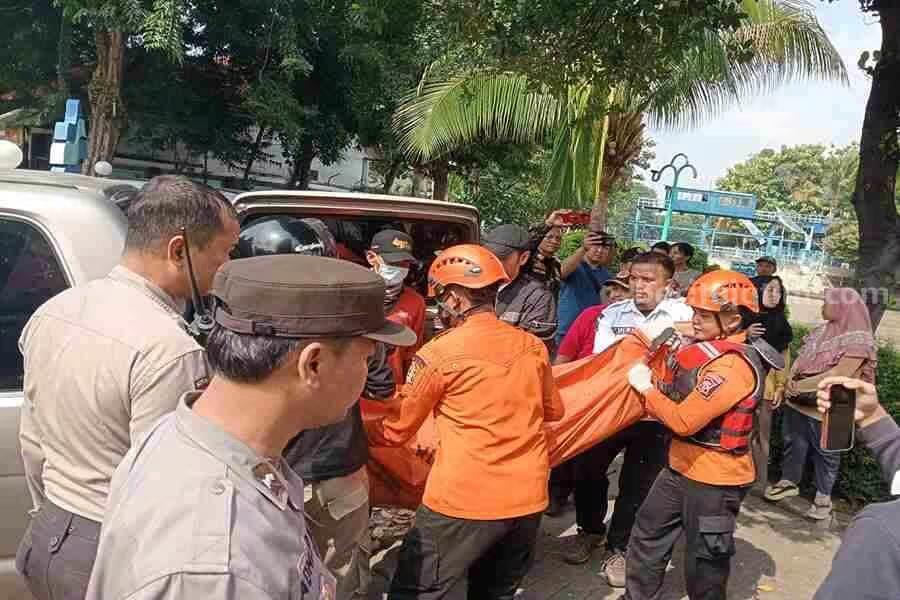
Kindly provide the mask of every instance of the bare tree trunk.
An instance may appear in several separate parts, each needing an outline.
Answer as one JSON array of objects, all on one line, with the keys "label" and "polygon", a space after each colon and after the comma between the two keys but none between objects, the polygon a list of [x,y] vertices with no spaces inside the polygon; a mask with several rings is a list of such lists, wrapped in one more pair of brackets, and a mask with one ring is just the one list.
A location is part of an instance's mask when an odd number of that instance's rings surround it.
[{"label": "bare tree trunk", "polygon": [[242,189],[249,189],[249,180],[253,164],[259,155],[262,144],[265,137],[266,129],[265,127],[260,127],[258,131],[245,167],[242,179]]},{"label": "bare tree trunk", "polygon": [[121,94],[124,63],[124,33],[119,31],[97,31],[95,35],[97,61],[91,82],[88,87],[91,118],[87,157],[82,166],[82,173],[90,174],[95,163],[102,160],[112,163],[115,152],[126,118],[125,106]]},{"label": "bare tree trunk", "polygon": [[414,197],[421,197],[424,186],[424,182],[425,176],[420,167],[415,167],[412,174],[412,182],[410,195]]},{"label": "bare tree trunk", "polygon": [[612,179],[607,177],[602,177],[597,192],[597,196],[591,211],[590,228],[593,231],[605,231],[608,224],[609,200],[609,195],[612,183]]},{"label": "bare tree trunk", "polygon": [[447,160],[439,160],[434,163],[431,169],[432,178],[434,183],[432,198],[433,200],[447,201],[449,196],[449,165]]},{"label": "bare tree trunk", "polygon": [[860,258],[857,269],[857,280],[870,311],[873,327],[877,328],[886,308],[887,292],[896,290],[900,275],[900,229],[895,201],[896,177],[900,160],[900,147],[898,143],[898,129],[900,125],[900,4],[887,0],[879,10],[883,37],[880,59],[874,69],[871,90],[866,109],[860,144],[860,159],[855,189],[852,200],[859,221],[860,243]]},{"label": "bare tree trunk", "polygon": [[382,187],[382,193],[389,194],[398,175],[403,163],[402,159],[397,158],[393,160],[389,169],[385,177],[384,183]]},{"label": "bare tree trunk", "polygon": [[291,179],[289,183],[289,187],[303,190],[307,190],[311,181],[311,165],[316,155],[314,147],[311,143],[305,143],[301,148],[299,156],[295,156],[293,160]]}]

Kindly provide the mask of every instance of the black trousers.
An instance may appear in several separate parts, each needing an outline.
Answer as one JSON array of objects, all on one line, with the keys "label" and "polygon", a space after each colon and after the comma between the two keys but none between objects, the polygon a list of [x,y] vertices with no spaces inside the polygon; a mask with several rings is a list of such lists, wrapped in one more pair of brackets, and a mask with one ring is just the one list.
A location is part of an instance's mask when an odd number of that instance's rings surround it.
[{"label": "black trousers", "polygon": [[31,593],[36,600],[83,600],[86,594],[99,542],[100,524],[67,511],[47,501],[33,517],[27,528],[16,555],[16,568],[24,578]]},{"label": "black trousers", "polygon": [[625,552],[636,514],[649,492],[657,476],[667,461],[669,432],[661,423],[654,421],[640,421],[576,457],[576,479],[575,490],[576,522],[579,529],[587,533],[600,534],[605,532],[605,520],[608,507],[609,480],[607,476],[608,469],[618,454],[625,451],[624,461],[619,477],[619,495],[616,501],[607,537],[607,548]]},{"label": "black trousers", "polygon": [[422,506],[417,510],[415,525],[404,539],[400,552],[397,570],[391,583],[388,600],[512,600],[518,587],[531,565],[542,513],[517,518],[489,521],[479,521],[447,517]]},{"label": "black trousers", "polygon": [[690,480],[667,467],[659,475],[646,501],[639,511],[627,553],[627,578],[625,598],[629,600],[655,600],[660,598],[665,572],[676,542],[683,532],[685,536],[685,576],[688,597],[692,600],[725,600],[727,596],[727,583],[730,572],[730,560],[735,552],[734,530],[741,504],[747,492],[747,487],[714,486]]}]

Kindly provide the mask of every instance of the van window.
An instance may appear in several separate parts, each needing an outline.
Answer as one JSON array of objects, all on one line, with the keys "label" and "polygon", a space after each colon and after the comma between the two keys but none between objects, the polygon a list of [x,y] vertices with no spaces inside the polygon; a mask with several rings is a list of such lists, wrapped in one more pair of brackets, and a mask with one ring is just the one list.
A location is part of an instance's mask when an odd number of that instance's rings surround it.
[{"label": "van window", "polygon": [[41,232],[31,224],[7,218],[0,217],[0,391],[21,390],[23,385],[23,360],[18,348],[18,339],[25,324],[38,307],[50,298],[68,287],[65,275],[51,245]]},{"label": "van window", "polygon": [[[337,217],[326,215],[290,213],[294,217],[313,217],[321,219],[333,234],[338,245],[339,257],[367,267],[366,252],[374,235],[383,229],[393,229],[403,231],[412,237],[414,246],[413,254],[420,262],[420,267],[411,271],[407,284],[415,288],[424,295],[427,289],[426,273],[439,251],[456,244],[473,242],[466,226],[456,223],[422,220],[398,219],[383,217]],[[259,218],[265,218],[271,214],[248,218],[243,224],[245,228]]]}]

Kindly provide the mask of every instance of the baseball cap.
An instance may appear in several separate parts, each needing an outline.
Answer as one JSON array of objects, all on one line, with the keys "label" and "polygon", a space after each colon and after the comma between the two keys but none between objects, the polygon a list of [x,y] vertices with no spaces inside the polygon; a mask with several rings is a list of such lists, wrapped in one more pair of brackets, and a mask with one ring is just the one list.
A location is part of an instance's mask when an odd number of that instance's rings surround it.
[{"label": "baseball cap", "polygon": [[755,261],[756,263],[765,262],[777,267],[777,262],[775,258],[770,256],[762,256]]},{"label": "baseball cap", "polygon": [[418,262],[412,254],[413,246],[413,240],[409,235],[402,231],[391,229],[387,229],[379,232],[374,235],[371,243],[370,249],[381,257],[386,263],[391,264],[399,263],[405,261]]},{"label": "baseball cap", "polygon": [[211,294],[215,299],[213,317],[218,325],[236,333],[299,339],[312,338],[364,337],[394,346],[412,346],[418,338],[411,329],[388,320],[384,308],[385,283],[382,277],[370,270],[346,261],[330,258],[292,254],[285,254],[232,260],[224,264],[216,274]]},{"label": "baseball cap", "polygon": [[482,246],[486,248],[496,256],[501,259],[505,258],[514,252],[529,250],[530,241],[530,237],[527,231],[523,228],[515,224],[504,224],[498,226],[486,234],[482,241]]},{"label": "baseball cap", "polygon": [[603,287],[608,286],[617,286],[621,287],[625,289],[629,289],[629,284],[628,280],[622,277],[616,276],[618,277],[611,278],[605,281],[602,285]]}]

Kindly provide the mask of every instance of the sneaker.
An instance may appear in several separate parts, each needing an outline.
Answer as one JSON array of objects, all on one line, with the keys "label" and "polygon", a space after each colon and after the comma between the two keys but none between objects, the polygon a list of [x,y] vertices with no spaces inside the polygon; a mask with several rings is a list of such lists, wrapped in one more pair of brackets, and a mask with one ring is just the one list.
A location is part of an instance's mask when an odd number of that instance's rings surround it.
[{"label": "sneaker", "polygon": [[584,564],[589,561],[594,550],[601,547],[605,541],[606,534],[592,534],[579,531],[572,541],[570,549],[564,554],[563,559],[566,563],[574,565]]},{"label": "sneaker", "polygon": [[814,501],[810,508],[805,515],[806,518],[816,521],[823,521],[828,519],[832,516],[833,508],[831,497],[817,493]]},{"label": "sneaker", "polygon": [[776,502],[791,497],[799,496],[799,489],[796,484],[788,480],[782,480],[767,487],[764,496],[765,499],[772,502]]},{"label": "sneaker", "polygon": [[615,588],[624,588],[626,584],[626,556],[620,551],[614,551],[604,560],[601,570],[606,579],[609,586]]}]

